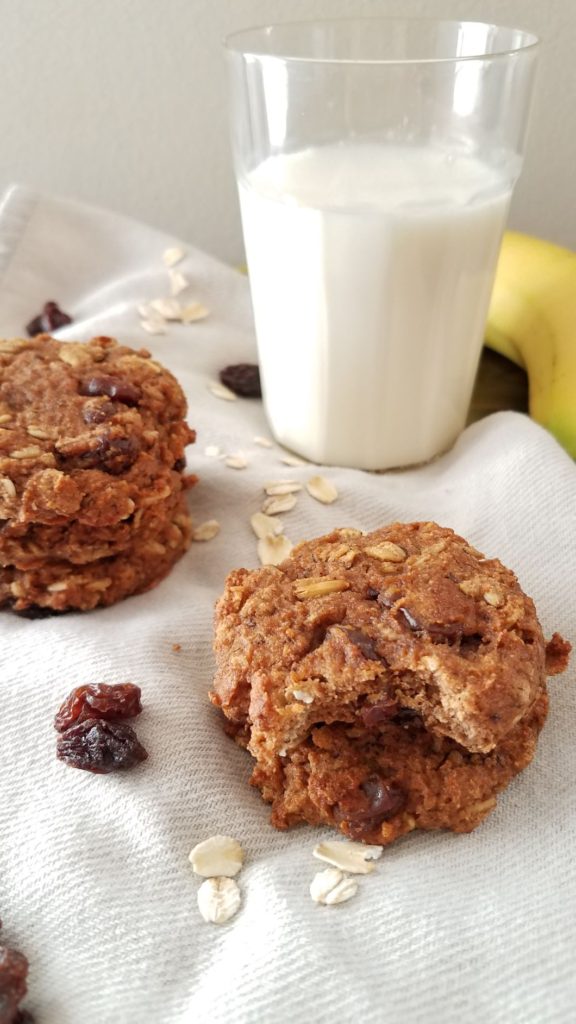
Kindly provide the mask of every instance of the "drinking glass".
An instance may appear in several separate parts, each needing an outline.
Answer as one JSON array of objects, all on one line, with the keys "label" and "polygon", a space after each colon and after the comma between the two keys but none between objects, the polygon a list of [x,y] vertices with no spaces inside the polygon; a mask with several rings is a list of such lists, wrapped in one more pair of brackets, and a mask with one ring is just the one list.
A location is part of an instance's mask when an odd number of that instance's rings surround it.
[{"label": "drinking glass", "polygon": [[246,30],[226,39],[230,79],[233,146],[266,412],[275,439],[312,461],[376,470],[422,463],[448,449],[464,427],[476,372],[499,249],[513,189],[520,172],[539,40],[527,31],[475,22],[368,18],[282,24]]}]

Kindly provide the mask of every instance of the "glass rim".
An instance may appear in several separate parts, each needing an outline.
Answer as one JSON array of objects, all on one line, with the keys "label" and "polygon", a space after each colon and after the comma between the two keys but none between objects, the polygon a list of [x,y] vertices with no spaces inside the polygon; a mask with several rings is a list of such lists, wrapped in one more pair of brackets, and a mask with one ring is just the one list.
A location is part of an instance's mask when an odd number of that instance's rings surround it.
[{"label": "glass rim", "polygon": [[[343,65],[347,64],[384,66],[405,65],[438,65],[457,64],[470,61],[493,61],[536,49],[540,46],[541,40],[536,34],[526,29],[471,19],[420,17],[366,17],[353,17],[309,19],[254,25],[232,32],[223,38],[223,46],[230,55],[281,60],[286,62]],[[332,57],[304,56],[289,52],[289,48],[272,51],[263,45],[272,32],[285,29],[291,30],[310,27],[323,28],[347,23],[361,25],[417,25],[458,26],[476,25],[502,32],[518,33],[523,41],[517,45],[491,51],[481,50],[475,54],[458,55],[443,57]],[[260,38],[261,45],[244,45],[250,37],[254,42]]]}]

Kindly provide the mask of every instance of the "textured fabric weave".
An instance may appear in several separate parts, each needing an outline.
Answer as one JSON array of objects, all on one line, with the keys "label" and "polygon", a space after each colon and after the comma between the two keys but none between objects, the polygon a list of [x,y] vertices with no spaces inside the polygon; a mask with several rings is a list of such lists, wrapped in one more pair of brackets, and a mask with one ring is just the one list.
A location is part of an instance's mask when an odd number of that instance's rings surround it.
[{"label": "textured fabric weave", "polygon": [[[4,941],[24,949],[31,962],[29,1006],[41,1024],[282,1024],[300,1020],[378,1024],[562,1024],[574,1021],[576,923],[576,697],[574,669],[551,682],[551,711],[534,763],[499,800],[496,812],[472,835],[415,834],[388,849],[353,901],[333,908],[313,905],[307,888],[318,866],[310,851],[325,831],[302,828],[283,834],[270,828],[267,808],[249,785],[250,758],[222,734],[219,716],[206,699],[212,676],[212,608],[231,567],[258,565],[249,516],[260,506],[264,481],[288,477],[305,481],[314,470],[281,466],[279,449],[255,446],[253,436],[269,434],[259,401],[219,402],[206,387],[224,364],[255,358],[247,280],[202,253],[191,250],[181,268],[192,282],[191,294],[212,309],[210,320],[187,327],[174,325],[165,337],[148,338],[139,326],[136,304],[168,293],[161,253],[175,240],[113,214],[15,189],[0,212],[0,333],[15,336],[48,299],[56,299],[76,320],[60,337],[85,339],[96,333],[112,334],[137,347],[145,345],[177,375],[185,389],[199,442],[189,450],[189,466],[202,480],[189,496],[195,522],[217,517],[222,529],[216,540],[194,546],[158,588],[107,610],[33,622],[0,612],[0,904]],[[293,542],[344,525],[370,530],[394,519],[435,519],[515,570],[523,587],[535,599],[544,629],[576,640],[576,469],[553,439],[525,417],[507,412],[470,427],[447,456],[419,470],[376,475],[349,470],[324,470],[339,488],[340,500],[326,508],[304,493],[283,523]],[[54,712],[73,685],[129,680],[141,685],[145,710],[135,726],[151,758],[133,772],[104,777],[68,769],[55,758]],[[248,854],[240,879],[244,905],[235,920],[221,927],[203,923],[196,908],[197,883],[187,859],[191,845],[219,831],[238,837]],[[203,454],[207,444],[247,455],[250,467],[238,472]]]}]

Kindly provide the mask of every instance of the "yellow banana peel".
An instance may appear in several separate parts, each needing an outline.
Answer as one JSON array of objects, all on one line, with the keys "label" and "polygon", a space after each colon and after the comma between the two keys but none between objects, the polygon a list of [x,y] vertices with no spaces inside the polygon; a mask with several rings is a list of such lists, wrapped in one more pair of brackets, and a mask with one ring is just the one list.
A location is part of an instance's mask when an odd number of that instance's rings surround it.
[{"label": "yellow banana peel", "polygon": [[530,415],[538,422],[551,431],[572,456],[576,458],[576,253],[551,243],[520,233],[509,231],[504,235],[490,307],[486,332],[486,344],[525,369],[528,374]]}]

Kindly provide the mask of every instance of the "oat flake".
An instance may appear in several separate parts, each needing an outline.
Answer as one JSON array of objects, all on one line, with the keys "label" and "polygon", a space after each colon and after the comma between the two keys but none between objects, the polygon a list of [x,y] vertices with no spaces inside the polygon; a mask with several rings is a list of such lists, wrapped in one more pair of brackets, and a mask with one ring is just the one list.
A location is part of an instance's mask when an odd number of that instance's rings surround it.
[{"label": "oat flake", "polygon": [[232,878],[224,877],[206,878],[199,889],[197,896],[199,910],[205,922],[220,924],[225,923],[233,917],[239,909],[241,904],[241,897],[240,890],[237,884]]},{"label": "oat flake", "polygon": [[382,846],[370,846],[359,843],[328,840],[319,844],[313,849],[313,856],[341,870],[354,874],[368,874],[374,871],[373,861],[381,857],[383,850]]},{"label": "oat flake", "polygon": [[29,446],[24,448],[17,450],[8,453],[8,457],[17,460],[23,460],[31,458],[35,458],[42,455],[42,449],[37,446]]},{"label": "oat flake", "polygon": [[257,549],[258,555],[262,565],[278,565],[285,560],[289,556],[293,546],[292,542],[282,534],[276,536],[269,534],[258,541]]},{"label": "oat flake", "polygon": [[318,501],[325,504],[331,504],[338,498],[338,492],[334,484],[321,475],[311,477],[305,485],[310,495]]},{"label": "oat flake", "polygon": [[231,390],[221,383],[215,381],[208,384],[208,388],[213,395],[218,398],[227,401],[234,401],[238,398]]},{"label": "oat flake", "polygon": [[309,704],[313,703],[314,699],[314,695],[307,691],[298,689],[294,689],[292,692],[292,696],[297,700],[305,704]]},{"label": "oat flake", "polygon": [[197,844],[190,853],[189,859],[195,873],[206,878],[221,876],[230,877],[236,876],[242,867],[244,859],[244,850],[238,841],[229,836],[215,835]]},{"label": "oat flake", "polygon": [[224,463],[227,467],[239,470],[244,469],[248,466],[248,461],[242,453],[237,453],[226,457]]},{"label": "oat flake", "polygon": [[250,520],[253,531],[259,539],[263,539],[269,535],[278,535],[282,533],[283,527],[282,521],[277,518],[267,515],[261,512],[257,512],[252,515]]},{"label": "oat flake", "polygon": [[280,496],[268,497],[263,503],[261,510],[265,515],[275,515],[283,512],[287,512],[294,508],[297,502],[297,497],[293,494],[287,494]]},{"label": "oat flake", "polygon": [[170,285],[170,289],[172,297],[176,297],[188,287],[189,283],[188,279],[179,271],[170,269],[169,271]]},{"label": "oat flake", "polygon": [[197,527],[192,529],[192,540],[200,542],[204,541],[208,541],[214,538],[220,531],[220,525],[217,520],[213,519],[202,523]]},{"label": "oat flake", "polygon": [[170,268],[174,266],[184,258],[186,254],[185,250],[179,247],[172,247],[165,250],[162,256],[162,261],[167,268]]},{"label": "oat flake", "polygon": [[290,455],[284,455],[280,461],[285,465],[291,467],[296,467],[305,466],[307,463],[302,459],[296,456]]},{"label": "oat flake", "polygon": [[356,881],[343,874],[339,869],[331,867],[317,873],[310,884],[310,895],[314,902],[326,905],[334,905],[349,900],[357,893],[358,885]]},{"label": "oat flake", "polygon": [[148,333],[152,335],[162,335],[166,334],[166,327],[164,321],[154,320],[142,320],[140,326]]},{"label": "oat flake", "polygon": [[166,320],[180,321],[182,313],[182,307],[180,303],[177,299],[163,298],[153,299],[149,304],[149,308],[155,313]]},{"label": "oat flake", "polygon": [[210,310],[205,306],[197,301],[182,308],[180,318],[182,323],[186,324],[198,321],[208,317]]},{"label": "oat flake", "polygon": [[286,480],[284,481],[272,481],[266,484],[264,488],[267,495],[272,496],[280,496],[298,492],[302,490],[302,484],[297,481]]},{"label": "oat flake", "polygon": [[216,445],[208,445],[204,450],[205,457],[219,459],[223,454],[220,448]]},{"label": "oat flake", "polygon": [[8,500],[16,497],[17,493],[15,485],[12,479],[6,476],[0,476],[0,494]]}]

